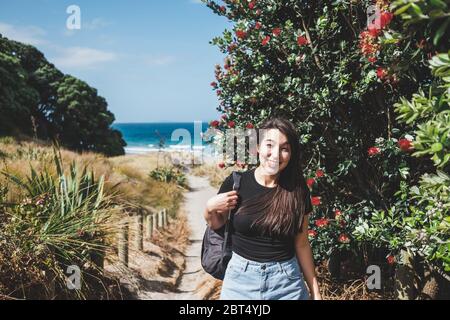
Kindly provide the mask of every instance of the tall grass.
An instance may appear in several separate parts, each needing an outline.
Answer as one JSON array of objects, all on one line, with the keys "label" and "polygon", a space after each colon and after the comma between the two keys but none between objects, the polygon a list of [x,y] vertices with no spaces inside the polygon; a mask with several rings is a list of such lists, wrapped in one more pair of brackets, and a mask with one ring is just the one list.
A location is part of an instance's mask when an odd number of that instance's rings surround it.
[{"label": "tall grass", "polygon": [[[117,222],[129,211],[137,210],[142,206],[167,209],[174,218],[183,199],[183,189],[175,181],[161,182],[150,177],[149,172],[157,167],[156,157],[151,156],[128,156],[109,158],[91,152],[79,154],[62,149],[52,149],[51,145],[35,141],[0,138],[0,297],[47,299],[55,298],[108,299],[111,294],[116,294],[113,298],[120,298],[117,282],[108,278],[110,274],[102,275],[100,262],[106,252],[107,264],[117,258],[111,245],[116,241]],[[66,288],[66,272],[69,265],[76,265],[80,267],[83,276],[82,291],[73,291]],[[114,291],[103,288],[114,286]]]},{"label": "tall grass", "polygon": [[[0,247],[4,257],[13,256],[19,254],[25,258],[42,262],[37,264],[48,273],[46,281],[43,285],[48,293],[60,296],[83,298],[89,297],[95,279],[100,273],[101,261],[105,251],[108,247],[108,237],[113,233],[115,225],[111,197],[104,194],[104,177],[95,178],[94,172],[85,167],[81,169],[75,162],[71,163],[66,173],[59,150],[54,149],[53,156],[53,168],[45,167],[40,172],[30,165],[29,174],[23,177],[4,170],[0,173],[11,183],[23,191],[21,201],[9,204],[6,200],[9,186],[4,186],[0,206],[0,240],[9,241],[9,246]],[[77,265],[82,271],[82,290],[68,290],[66,282],[66,273],[67,266]],[[20,284],[9,282],[8,286],[13,296],[26,298],[28,294],[34,295],[30,288],[22,288],[20,293],[11,287]],[[54,287],[51,291],[47,286],[48,282]],[[43,278],[36,280],[42,282]]]}]

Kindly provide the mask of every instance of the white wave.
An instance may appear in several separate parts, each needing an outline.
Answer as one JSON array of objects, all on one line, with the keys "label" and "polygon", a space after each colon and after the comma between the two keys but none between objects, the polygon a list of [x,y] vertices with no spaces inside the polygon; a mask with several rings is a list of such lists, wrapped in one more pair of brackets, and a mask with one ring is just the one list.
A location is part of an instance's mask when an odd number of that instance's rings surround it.
[{"label": "white wave", "polygon": [[175,152],[189,152],[191,151],[195,153],[207,152],[210,150],[210,146],[193,146],[193,148],[190,147],[192,146],[186,145],[174,145],[159,149],[159,148],[150,147],[155,145],[149,145],[149,147],[129,147],[125,147],[125,153],[130,155],[135,154],[146,154],[159,151],[172,153]]}]

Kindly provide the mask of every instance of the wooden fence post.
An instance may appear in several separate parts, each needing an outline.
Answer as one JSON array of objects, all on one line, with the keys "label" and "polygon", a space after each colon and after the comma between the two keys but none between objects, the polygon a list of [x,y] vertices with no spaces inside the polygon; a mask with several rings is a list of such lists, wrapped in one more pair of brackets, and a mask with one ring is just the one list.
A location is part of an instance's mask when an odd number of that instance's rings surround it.
[{"label": "wooden fence post", "polygon": [[143,251],[143,215],[141,211],[139,213],[135,215],[135,224],[136,228],[135,241],[135,248],[139,251]]},{"label": "wooden fence post", "polygon": [[158,229],[163,229],[163,217],[162,210],[161,210],[157,213],[158,223]]},{"label": "wooden fence post", "polygon": [[151,217],[153,229],[153,234],[155,234],[157,230],[157,216],[154,212],[153,214],[152,212]]},{"label": "wooden fence post", "polygon": [[163,211],[163,224],[164,228],[167,228],[168,224],[167,217],[167,209],[164,208]]},{"label": "wooden fence post", "polygon": [[153,234],[153,220],[152,213],[147,213],[146,218],[146,230],[147,236],[150,240],[152,238]]},{"label": "wooden fence post", "polygon": [[129,230],[128,221],[123,221],[120,226],[119,236],[118,243],[118,252],[119,260],[124,266],[128,266],[128,242]]}]

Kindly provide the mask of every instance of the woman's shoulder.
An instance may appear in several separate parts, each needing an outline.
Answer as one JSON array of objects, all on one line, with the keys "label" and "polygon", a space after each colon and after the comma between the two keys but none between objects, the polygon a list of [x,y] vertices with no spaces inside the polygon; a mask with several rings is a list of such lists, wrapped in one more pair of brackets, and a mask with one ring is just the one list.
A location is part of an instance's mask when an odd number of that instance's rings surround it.
[{"label": "woman's shoulder", "polygon": [[[218,193],[222,193],[232,191],[233,185],[233,172],[232,172],[225,178],[220,188]],[[238,172],[241,176],[241,183],[242,185],[242,181],[246,181],[251,178],[251,174],[253,173],[254,169],[250,169],[246,171],[235,171]]]}]

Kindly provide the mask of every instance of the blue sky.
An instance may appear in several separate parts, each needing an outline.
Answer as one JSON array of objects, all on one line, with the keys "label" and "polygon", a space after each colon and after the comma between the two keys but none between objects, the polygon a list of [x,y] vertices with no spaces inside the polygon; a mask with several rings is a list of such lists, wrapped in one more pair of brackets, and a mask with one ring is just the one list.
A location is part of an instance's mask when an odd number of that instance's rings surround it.
[{"label": "blue sky", "polygon": [[[214,14],[211,10],[197,0],[116,0],[112,1],[100,0],[16,0],[12,1],[0,0],[0,34],[9,38],[34,45],[45,54],[48,60],[56,65],[61,71],[78,77],[97,89],[101,95],[107,99],[111,111],[115,114],[117,122],[148,122],[171,121],[177,122],[201,120],[206,121],[217,118],[217,98],[209,83],[214,80],[214,64],[223,62],[223,56],[217,47],[210,45],[209,41],[231,25],[227,20]],[[81,30],[67,30],[66,22],[70,15],[65,12],[70,5],[78,5],[81,10]]]}]

